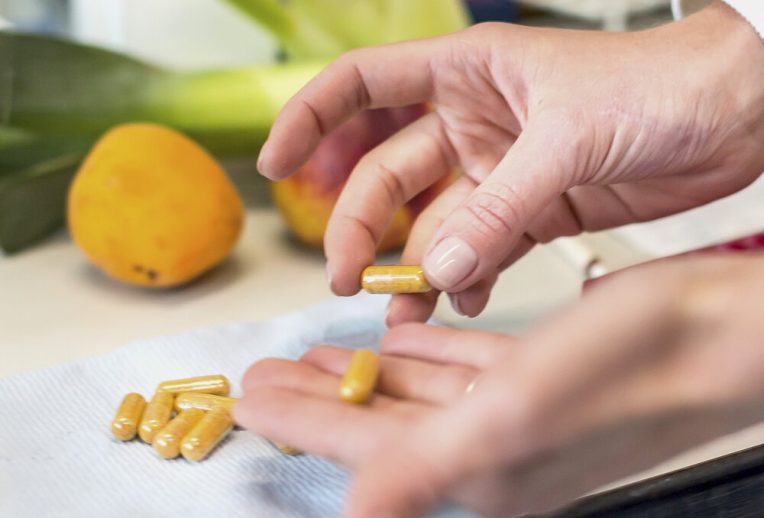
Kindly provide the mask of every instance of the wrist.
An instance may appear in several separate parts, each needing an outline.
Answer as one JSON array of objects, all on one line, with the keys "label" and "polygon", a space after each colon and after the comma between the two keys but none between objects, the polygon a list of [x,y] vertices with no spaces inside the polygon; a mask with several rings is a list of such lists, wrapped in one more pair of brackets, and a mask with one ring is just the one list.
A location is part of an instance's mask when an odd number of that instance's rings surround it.
[{"label": "wrist", "polygon": [[733,125],[742,130],[738,134],[741,140],[739,149],[750,155],[745,162],[754,162],[746,165],[758,168],[758,172],[764,170],[764,119],[764,42],[751,24],[734,9],[721,0],[716,0],[708,7],[677,25],[686,25],[685,29],[696,35],[689,44],[695,47],[693,65],[701,72],[690,79],[698,81],[694,87],[716,97],[717,117],[729,119]]}]

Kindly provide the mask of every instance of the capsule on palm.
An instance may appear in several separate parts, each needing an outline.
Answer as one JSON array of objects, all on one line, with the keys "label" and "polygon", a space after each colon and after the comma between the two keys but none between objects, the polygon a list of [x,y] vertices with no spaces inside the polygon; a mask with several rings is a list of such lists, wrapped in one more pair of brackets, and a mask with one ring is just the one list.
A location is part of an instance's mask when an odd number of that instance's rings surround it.
[{"label": "capsule on palm", "polygon": [[422,293],[430,291],[431,287],[425,276],[421,266],[413,265],[374,265],[364,269],[361,276],[361,285],[364,290],[370,293],[379,294]]},{"label": "capsule on palm", "polygon": [[202,409],[190,408],[182,411],[155,435],[153,442],[153,448],[160,456],[166,459],[171,459],[177,457],[180,453],[181,441],[196,424],[202,419],[205,413]]},{"label": "capsule on palm", "polygon": [[122,441],[132,440],[135,436],[146,405],[145,399],[139,393],[129,393],[123,399],[111,424],[111,429],[113,436]]},{"label": "capsule on palm", "polygon": [[369,400],[373,392],[379,372],[379,358],[373,351],[366,349],[362,349],[354,352],[349,365],[340,383],[339,392],[339,397],[346,402],[357,404],[364,404]]},{"label": "capsule on palm", "polygon": [[169,392],[156,392],[149,403],[146,407],[139,427],[139,436],[145,442],[151,444],[158,431],[164,427],[168,422],[172,414],[174,395]]},{"label": "capsule on palm", "polygon": [[179,412],[190,408],[194,408],[208,411],[218,406],[222,406],[230,411],[237,400],[236,398],[221,396],[210,394],[192,393],[182,393],[177,396],[175,400],[175,409]]},{"label": "capsule on palm", "polygon": [[293,456],[301,455],[303,452],[300,450],[283,443],[274,442],[276,443],[273,443],[280,452],[286,455]]},{"label": "capsule on palm", "polygon": [[208,375],[206,376],[201,376],[181,379],[164,381],[158,385],[157,392],[167,392],[175,394],[194,392],[227,396],[230,391],[230,382],[224,375]]},{"label": "capsule on palm", "polygon": [[185,459],[192,461],[201,461],[211,452],[230,431],[233,427],[233,420],[228,410],[222,407],[216,407],[204,415],[199,421],[183,439],[181,445],[181,453]]}]

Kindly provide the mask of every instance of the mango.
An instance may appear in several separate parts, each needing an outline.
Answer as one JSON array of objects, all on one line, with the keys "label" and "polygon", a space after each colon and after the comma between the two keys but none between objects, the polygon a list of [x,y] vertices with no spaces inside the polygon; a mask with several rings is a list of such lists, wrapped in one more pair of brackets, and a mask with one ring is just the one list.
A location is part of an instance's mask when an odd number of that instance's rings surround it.
[{"label": "mango", "polygon": [[235,188],[221,167],[203,148],[187,137],[169,128],[147,123],[133,123],[115,127],[100,138],[89,153],[76,174],[69,189],[67,212],[69,230],[75,242],[93,263],[111,277],[130,284],[153,287],[172,287],[188,282],[219,263],[229,255],[239,236],[243,225],[244,206]]},{"label": "mango", "polygon": [[[341,191],[356,164],[369,151],[405,126],[426,113],[429,108],[424,103],[405,107],[368,110],[357,115],[325,137],[311,157],[297,172],[287,179],[271,183],[272,198],[292,234],[300,242],[313,248],[321,248],[328,220]],[[455,177],[446,177],[396,211],[378,247],[380,253],[403,246],[417,216]]]}]

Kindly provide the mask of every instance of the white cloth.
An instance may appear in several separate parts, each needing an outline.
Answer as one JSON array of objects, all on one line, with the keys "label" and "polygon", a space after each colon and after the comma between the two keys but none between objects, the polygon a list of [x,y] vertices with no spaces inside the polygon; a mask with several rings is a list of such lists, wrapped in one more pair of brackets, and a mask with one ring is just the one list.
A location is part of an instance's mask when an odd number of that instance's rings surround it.
[{"label": "white cloth", "polygon": [[110,354],[0,380],[0,516],[5,518],[88,517],[105,516],[117,518],[218,517],[328,517],[340,515],[347,477],[345,470],[314,456],[289,457],[281,454],[267,440],[245,430],[236,430],[202,463],[191,463],[181,459],[169,461],[158,458],[151,447],[137,439],[123,444],[110,436],[109,424],[124,393],[136,391],[149,398],[158,381],[219,372],[230,377],[237,393],[240,378],[251,363],[264,357],[296,358],[312,345],[326,342],[352,347],[375,347],[385,329],[382,318],[388,297],[360,295],[351,299],[342,299],[269,321],[192,332],[135,343]]},{"label": "white cloth", "polygon": [[[760,36],[764,39],[764,2],[761,0],[723,0],[730,6],[748,20]],[[681,19],[692,11],[696,6],[704,3],[697,0],[672,0],[672,9],[675,19]],[[693,4],[688,6],[687,4]]]},{"label": "white cloth", "polygon": [[761,37],[764,38],[764,3],[760,0],[723,0],[729,5],[749,21],[754,28]]}]

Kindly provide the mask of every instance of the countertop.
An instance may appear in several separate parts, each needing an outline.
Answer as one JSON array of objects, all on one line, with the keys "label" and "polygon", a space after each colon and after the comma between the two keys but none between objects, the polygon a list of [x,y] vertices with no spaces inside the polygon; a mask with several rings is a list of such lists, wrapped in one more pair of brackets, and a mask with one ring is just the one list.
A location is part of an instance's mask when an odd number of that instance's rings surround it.
[{"label": "countertop", "polygon": [[[162,334],[172,334],[205,327],[266,319],[324,301],[333,296],[326,286],[322,254],[296,246],[287,236],[283,224],[272,209],[260,208],[248,210],[245,232],[233,255],[225,263],[185,288],[163,291],[153,291],[129,287],[111,280],[92,267],[64,233],[24,253],[0,258],[0,378],[111,351],[130,342]],[[544,315],[579,297],[581,276],[550,247],[538,247],[520,261],[502,277],[484,314],[474,319],[459,317],[444,302],[439,305],[435,317],[451,325],[520,333]],[[630,480],[671,470],[764,442],[764,426],[758,426],[718,440],[690,451]],[[596,249],[609,267],[617,268],[643,260],[646,256],[634,250],[607,232],[586,236],[582,239]]]}]

